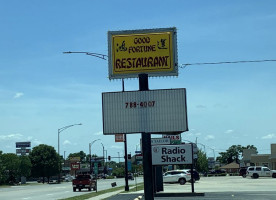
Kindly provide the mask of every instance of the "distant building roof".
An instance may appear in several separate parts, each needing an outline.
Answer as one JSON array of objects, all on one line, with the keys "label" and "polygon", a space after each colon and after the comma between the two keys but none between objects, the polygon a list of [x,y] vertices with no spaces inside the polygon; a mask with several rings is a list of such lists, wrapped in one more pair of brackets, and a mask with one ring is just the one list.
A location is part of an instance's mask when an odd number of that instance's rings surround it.
[{"label": "distant building roof", "polygon": [[226,165],[225,165],[219,168],[222,169],[239,169],[240,167],[238,163],[234,162],[231,163]]}]

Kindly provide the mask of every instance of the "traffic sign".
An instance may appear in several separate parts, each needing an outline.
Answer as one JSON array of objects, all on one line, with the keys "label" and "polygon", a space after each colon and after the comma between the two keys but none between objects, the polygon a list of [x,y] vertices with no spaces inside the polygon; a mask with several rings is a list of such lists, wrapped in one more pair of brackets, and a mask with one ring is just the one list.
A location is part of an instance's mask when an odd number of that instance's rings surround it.
[{"label": "traffic sign", "polygon": [[170,144],[171,143],[170,138],[151,138],[151,145],[163,145]]},{"label": "traffic sign", "polygon": [[98,163],[94,163],[94,174],[98,174]]}]

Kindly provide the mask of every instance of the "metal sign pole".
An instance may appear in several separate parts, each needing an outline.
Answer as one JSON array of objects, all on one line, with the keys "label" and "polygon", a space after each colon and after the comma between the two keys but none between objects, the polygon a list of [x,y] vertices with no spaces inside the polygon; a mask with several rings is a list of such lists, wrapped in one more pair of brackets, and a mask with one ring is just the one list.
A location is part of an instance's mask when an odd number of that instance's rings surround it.
[{"label": "metal sign pole", "polygon": [[[143,132],[141,135],[142,139],[142,145],[143,161],[144,181],[144,190],[145,200],[154,200],[153,185],[152,165],[152,161],[151,144],[151,135],[148,133]],[[140,91],[144,91],[149,90],[148,83],[148,75],[146,74],[139,74],[139,89]]]},{"label": "metal sign pole", "polygon": [[194,166],[194,157],[193,153],[194,155],[193,148],[193,143],[191,143],[192,153],[192,158],[191,173],[191,185],[192,193],[194,193],[194,181],[195,183],[194,178],[193,170]]},{"label": "metal sign pole", "polygon": [[124,137],[124,145],[125,161],[125,191],[129,191],[128,176],[128,162],[127,147],[127,134],[125,134]]}]

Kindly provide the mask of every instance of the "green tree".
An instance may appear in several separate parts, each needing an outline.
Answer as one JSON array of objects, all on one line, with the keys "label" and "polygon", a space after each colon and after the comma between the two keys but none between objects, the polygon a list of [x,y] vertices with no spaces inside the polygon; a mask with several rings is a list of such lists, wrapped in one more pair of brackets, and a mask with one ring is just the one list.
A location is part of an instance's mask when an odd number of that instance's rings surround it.
[{"label": "green tree", "polygon": [[244,147],[240,145],[233,145],[227,149],[226,152],[222,152],[218,153],[221,155],[218,157],[217,156],[217,161],[218,161],[223,164],[228,164],[234,162],[239,163],[241,158],[242,153],[244,149],[255,149],[257,152],[257,148],[253,145],[248,145],[245,147]]},{"label": "green tree", "polygon": [[2,151],[0,151],[0,184],[2,184],[6,182],[7,178],[6,170],[4,169],[6,169],[4,165],[4,163],[2,159],[2,154],[3,156]]},{"label": "green tree", "polygon": [[31,168],[32,166],[31,161],[29,157],[30,156],[20,156],[19,159],[19,173],[21,176],[25,176],[26,177],[30,176],[31,172]]},{"label": "green tree", "polygon": [[197,154],[198,158],[196,164],[196,170],[199,172],[207,172],[208,170],[208,160],[206,154],[206,153],[199,149],[198,153]]},{"label": "green tree", "polygon": [[242,149],[252,149],[256,150],[256,153],[258,153],[257,148],[253,145],[247,145],[246,147],[242,147]]},{"label": "green tree", "polygon": [[17,178],[21,175],[19,174],[20,164],[19,158],[16,154],[10,153],[6,153],[8,154],[2,154],[2,156],[1,156],[3,164],[4,164],[7,175],[5,182],[9,183],[13,183],[17,182]]},{"label": "green tree", "polygon": [[56,175],[61,172],[60,171],[60,161],[61,163],[60,157],[54,148],[54,147],[43,144],[40,145],[35,147],[34,147],[30,154],[30,158],[32,165],[32,175],[35,177],[43,177],[43,184],[44,182],[44,178],[47,177],[49,182],[50,177]]},{"label": "green tree", "polygon": [[114,169],[113,168],[112,175],[119,177],[124,177],[125,175],[125,171],[124,167],[118,167]]}]

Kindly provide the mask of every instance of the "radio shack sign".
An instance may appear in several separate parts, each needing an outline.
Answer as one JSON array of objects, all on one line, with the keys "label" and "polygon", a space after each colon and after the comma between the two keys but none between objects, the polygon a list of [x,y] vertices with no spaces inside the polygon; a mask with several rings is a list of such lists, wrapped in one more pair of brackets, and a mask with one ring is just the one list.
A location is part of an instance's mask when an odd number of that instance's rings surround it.
[{"label": "radio shack sign", "polygon": [[152,146],[152,164],[155,165],[165,165],[184,164],[192,164],[193,159],[192,156],[192,148],[190,144],[185,144],[181,145],[162,145]]},{"label": "radio shack sign", "polygon": [[177,55],[176,28],[162,28],[158,29],[150,29],[126,31],[108,31],[109,68],[109,79],[132,78],[137,78],[138,74],[145,73],[149,76],[178,76],[177,59]]}]

